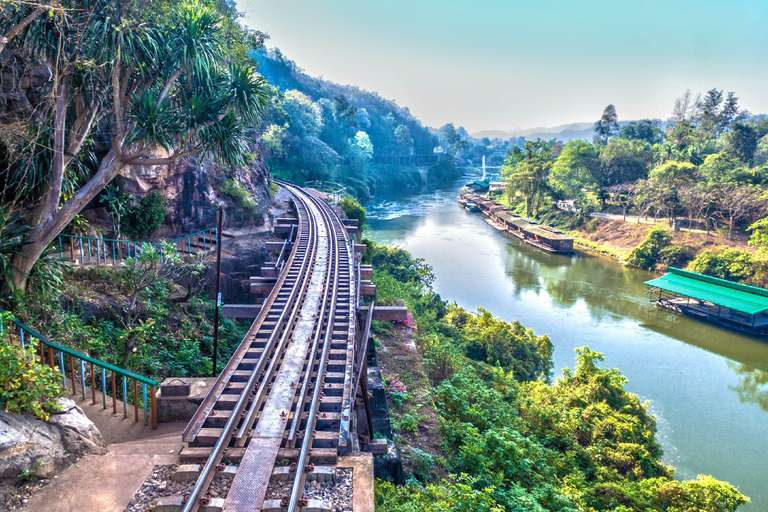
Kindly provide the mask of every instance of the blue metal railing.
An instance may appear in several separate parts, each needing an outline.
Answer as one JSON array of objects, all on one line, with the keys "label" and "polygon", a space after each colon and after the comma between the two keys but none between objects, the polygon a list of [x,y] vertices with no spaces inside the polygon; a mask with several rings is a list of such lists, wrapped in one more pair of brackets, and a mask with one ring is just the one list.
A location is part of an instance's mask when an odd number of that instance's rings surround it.
[{"label": "blue metal railing", "polygon": [[[105,264],[109,263],[116,264],[127,258],[137,256],[141,251],[141,246],[146,242],[101,238],[85,236],[60,234],[58,238],[58,243],[60,258],[65,261],[65,240],[69,250],[69,260],[82,264],[89,263]],[[218,236],[218,229],[216,225],[185,236],[167,241],[175,245],[181,254],[193,254],[193,249],[200,249],[205,252],[216,247]],[[162,253],[162,243],[152,242],[148,244],[158,249]]]},{"label": "blue metal railing", "polygon": [[[107,408],[107,397],[110,390],[113,409],[113,413],[117,414],[117,403],[118,397],[117,376],[121,377],[123,410],[124,417],[128,418],[128,404],[131,398],[128,392],[128,380],[133,382],[133,400],[135,422],[139,422],[139,405],[143,404],[143,416],[145,425],[151,421],[153,430],[157,428],[157,415],[156,394],[158,382],[51,342],[48,338],[28,327],[11,316],[8,323],[0,322],[0,339],[9,343],[39,354],[41,364],[48,364],[53,370],[58,370],[63,379],[65,390],[68,386],[67,381],[71,381],[72,395],[78,395],[78,383],[82,392],[82,400],[86,400],[87,383],[89,379],[93,404],[97,404],[97,374],[100,378],[103,410]],[[143,390],[143,400],[140,401],[138,389],[141,383]],[[111,386],[108,386],[107,371],[111,374]],[[0,308],[0,314],[5,315],[6,311]],[[69,363],[69,368],[66,367],[65,358]]]}]

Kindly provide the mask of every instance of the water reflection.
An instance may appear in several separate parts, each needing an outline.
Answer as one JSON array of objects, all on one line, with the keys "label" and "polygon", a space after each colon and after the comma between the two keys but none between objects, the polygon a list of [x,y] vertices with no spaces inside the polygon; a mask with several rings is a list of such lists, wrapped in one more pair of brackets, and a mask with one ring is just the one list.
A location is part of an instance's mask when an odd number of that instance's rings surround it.
[{"label": "water reflection", "polygon": [[738,398],[743,403],[754,403],[760,406],[763,410],[768,412],[768,372],[743,363],[736,363],[728,361],[728,366],[736,372],[742,379],[740,385],[731,387],[737,394]]}]

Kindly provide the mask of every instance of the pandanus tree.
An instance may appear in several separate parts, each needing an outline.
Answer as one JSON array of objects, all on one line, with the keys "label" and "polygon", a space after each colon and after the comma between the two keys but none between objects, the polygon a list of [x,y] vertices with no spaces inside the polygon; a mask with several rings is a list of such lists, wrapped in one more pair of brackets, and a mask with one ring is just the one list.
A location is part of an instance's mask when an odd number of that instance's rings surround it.
[{"label": "pandanus tree", "polygon": [[[267,82],[247,63],[230,60],[220,34],[221,17],[215,10],[198,4],[183,5],[151,22],[137,11],[138,4],[131,0],[63,0],[60,8],[32,20],[18,36],[8,42],[6,48],[51,68],[50,99],[43,121],[50,129],[48,144],[37,194],[25,201],[25,222],[32,227],[29,237],[13,261],[12,287],[23,288],[33,264],[69,223],[122,170],[130,166],[169,165],[189,156],[202,154],[237,166],[244,162],[255,124],[268,103]],[[30,175],[6,169],[7,174],[21,180]]]}]

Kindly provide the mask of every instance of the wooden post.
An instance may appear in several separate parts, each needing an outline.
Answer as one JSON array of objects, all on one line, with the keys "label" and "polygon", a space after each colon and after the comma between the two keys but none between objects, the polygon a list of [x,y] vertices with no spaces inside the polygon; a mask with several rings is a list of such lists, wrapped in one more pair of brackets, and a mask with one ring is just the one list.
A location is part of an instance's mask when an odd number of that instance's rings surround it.
[{"label": "wooden post", "polygon": [[374,434],[372,416],[369,400],[367,384],[367,356],[364,360],[364,366],[363,370],[365,374],[362,379],[361,385],[361,389],[363,397],[363,402],[366,416],[366,420],[368,424],[369,434],[370,439],[374,439]]},{"label": "wooden post", "polygon": [[156,390],[155,386],[151,386],[150,389],[151,409],[152,425],[152,429],[155,430],[158,428],[157,412],[156,403]]},{"label": "wooden post", "polygon": [[113,408],[113,414],[116,414],[116,374],[114,370],[112,371],[111,380],[111,384]]},{"label": "wooden post", "polygon": [[221,281],[221,235],[223,224],[223,207],[220,206],[218,212],[217,248],[216,251],[217,256],[216,279],[216,307],[214,315],[213,351],[212,372],[212,377],[216,377],[217,373],[218,342],[219,320],[219,313],[221,306],[221,293],[220,289]]},{"label": "wooden post", "polygon": [[45,365],[45,358],[44,345],[42,341],[43,340],[39,340],[40,356],[40,363],[41,365]]},{"label": "wooden post", "polygon": [[53,353],[53,350],[51,346],[48,346],[48,353],[49,361],[51,369],[55,370],[55,365]]},{"label": "wooden post", "polygon": [[76,388],[76,379],[74,363],[74,359],[73,355],[69,354],[70,364],[71,376],[73,391],[73,395],[77,395]]}]

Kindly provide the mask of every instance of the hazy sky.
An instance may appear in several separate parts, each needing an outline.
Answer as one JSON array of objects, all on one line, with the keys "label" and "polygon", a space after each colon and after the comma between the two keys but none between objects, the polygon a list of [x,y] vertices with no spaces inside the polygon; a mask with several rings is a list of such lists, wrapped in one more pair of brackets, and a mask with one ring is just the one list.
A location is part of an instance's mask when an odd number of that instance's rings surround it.
[{"label": "hazy sky", "polygon": [[437,127],[449,121],[470,131],[551,126],[572,122],[597,120],[606,104],[614,103],[621,120],[648,117],[668,118],[675,99],[687,89],[700,93],[714,87],[736,92],[742,106],[754,113],[768,113],[768,0],[599,0],[529,0],[520,2],[496,0],[398,0],[376,1],[326,0],[237,0],[238,9],[246,14],[246,24],[270,34],[269,46],[276,46],[311,75],[373,91],[406,107],[426,124]]}]

